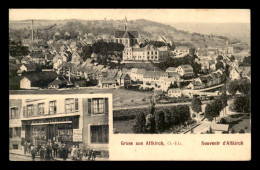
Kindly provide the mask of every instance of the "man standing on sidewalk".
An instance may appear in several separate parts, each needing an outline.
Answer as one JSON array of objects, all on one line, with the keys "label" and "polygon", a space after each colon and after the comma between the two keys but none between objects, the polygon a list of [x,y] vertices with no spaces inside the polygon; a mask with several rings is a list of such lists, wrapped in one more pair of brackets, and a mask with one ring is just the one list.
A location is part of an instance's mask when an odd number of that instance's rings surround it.
[{"label": "man standing on sidewalk", "polygon": [[32,161],[35,161],[35,159],[37,151],[35,147],[33,146],[35,145],[30,146],[33,147],[31,149]]},{"label": "man standing on sidewalk", "polygon": [[24,154],[26,154],[27,150],[27,142],[25,140],[24,145]]}]

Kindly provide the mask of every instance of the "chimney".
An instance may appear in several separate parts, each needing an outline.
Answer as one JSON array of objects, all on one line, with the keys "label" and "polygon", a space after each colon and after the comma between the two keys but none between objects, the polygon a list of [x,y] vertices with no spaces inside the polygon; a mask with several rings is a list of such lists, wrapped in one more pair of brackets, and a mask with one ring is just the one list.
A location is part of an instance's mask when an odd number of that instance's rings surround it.
[{"label": "chimney", "polygon": [[32,19],[32,31],[31,29],[32,33],[31,35],[32,37],[31,36],[33,42],[34,38],[34,34],[33,36],[34,32],[34,28],[33,21]]}]

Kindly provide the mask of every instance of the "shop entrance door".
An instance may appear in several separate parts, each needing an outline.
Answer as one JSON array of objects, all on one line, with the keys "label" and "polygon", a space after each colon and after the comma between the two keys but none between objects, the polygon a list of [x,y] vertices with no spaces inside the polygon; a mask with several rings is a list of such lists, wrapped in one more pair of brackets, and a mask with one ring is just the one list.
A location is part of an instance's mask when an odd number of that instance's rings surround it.
[{"label": "shop entrance door", "polygon": [[31,129],[30,125],[26,125],[25,128],[25,140],[27,141],[31,140]]},{"label": "shop entrance door", "polygon": [[54,125],[48,125],[47,128],[47,140],[50,141],[48,140],[52,141],[53,141],[53,140],[55,136],[55,129]]}]

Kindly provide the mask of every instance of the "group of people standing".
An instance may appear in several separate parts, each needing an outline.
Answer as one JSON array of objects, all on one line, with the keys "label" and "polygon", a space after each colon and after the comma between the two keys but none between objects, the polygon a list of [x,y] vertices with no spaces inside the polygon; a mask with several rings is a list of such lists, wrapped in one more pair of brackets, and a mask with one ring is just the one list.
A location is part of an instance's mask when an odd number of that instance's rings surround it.
[{"label": "group of people standing", "polygon": [[25,141],[21,143],[24,149],[24,154],[28,153],[32,155],[32,160],[34,161],[36,157],[36,156],[40,156],[40,159],[43,160],[53,160],[55,157],[64,159],[65,160],[69,157],[69,153],[70,155],[72,160],[77,160],[79,161],[83,159],[85,157],[89,162],[90,160],[94,161],[96,157],[96,153],[95,150],[88,147],[87,149],[80,149],[77,145],[73,145],[71,148],[70,146],[65,144],[66,143],[61,144],[55,141],[56,142],[49,142],[42,144],[38,143],[36,146],[31,144],[30,141]]},{"label": "group of people standing", "polygon": [[96,153],[94,149],[90,149],[89,146],[87,149],[83,149],[83,150],[77,147],[79,146],[75,145],[77,146],[73,145],[71,149],[71,156],[72,160],[82,160],[83,157],[87,158],[88,161],[92,160],[93,161],[94,161],[96,157]]}]

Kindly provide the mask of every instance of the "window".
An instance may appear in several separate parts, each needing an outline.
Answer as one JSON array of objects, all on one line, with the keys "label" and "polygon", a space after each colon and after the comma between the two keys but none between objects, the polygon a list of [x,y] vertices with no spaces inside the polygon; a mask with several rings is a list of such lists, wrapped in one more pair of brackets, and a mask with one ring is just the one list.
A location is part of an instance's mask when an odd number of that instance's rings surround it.
[{"label": "window", "polygon": [[78,110],[78,98],[73,99],[75,98],[68,98],[70,99],[66,99],[65,102],[65,113],[67,113],[74,112]]},{"label": "window", "polygon": [[11,108],[11,119],[18,119],[19,118],[18,107],[15,107]]},{"label": "window", "polygon": [[104,102],[103,98],[99,98],[101,99],[93,99],[93,113],[95,114],[99,114],[104,112]]},{"label": "window", "polygon": [[157,51],[155,51],[155,55],[157,55]]},{"label": "window", "polygon": [[101,125],[97,126],[92,126],[90,127],[91,133],[91,143],[108,143],[109,139],[108,141],[109,134],[108,125]]},{"label": "window", "polygon": [[21,135],[21,128],[19,127],[15,127],[13,133],[13,137],[20,137]]},{"label": "window", "polygon": [[44,103],[39,103],[38,106],[38,115],[43,115],[44,113]]},{"label": "window", "polygon": [[9,138],[12,138],[13,136],[13,128],[9,128]]},{"label": "window", "polygon": [[56,114],[56,101],[50,101],[49,106],[49,114]]},{"label": "window", "polygon": [[74,103],[74,99],[72,98],[70,99],[66,99],[65,102],[65,113],[75,112],[74,111],[75,107],[74,109],[75,104]]},{"label": "window", "polygon": [[27,105],[27,116],[29,117],[33,116],[34,110],[33,105]]}]

